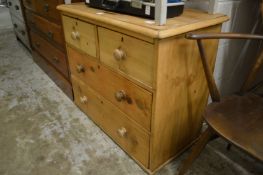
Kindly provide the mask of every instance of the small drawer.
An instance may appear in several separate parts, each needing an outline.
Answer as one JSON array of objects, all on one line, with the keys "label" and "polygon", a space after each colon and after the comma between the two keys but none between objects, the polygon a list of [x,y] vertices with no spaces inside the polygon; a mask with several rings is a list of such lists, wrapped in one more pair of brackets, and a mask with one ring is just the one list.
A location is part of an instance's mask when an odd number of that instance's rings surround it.
[{"label": "small drawer", "polygon": [[39,0],[41,1],[36,1],[36,12],[45,17],[55,22],[61,23],[59,22],[61,22],[61,18],[60,13],[56,8],[56,6],[60,4],[59,0]]},{"label": "small drawer", "polygon": [[28,9],[34,11],[36,11],[36,0],[23,0],[23,5]]},{"label": "small drawer", "polygon": [[134,157],[138,160],[146,167],[148,167],[149,151],[149,135],[134,123],[128,119],[126,115],[117,108],[110,102],[99,95],[89,87],[84,84],[84,82],[80,81],[72,75],[72,81],[74,94],[75,98],[75,102],[96,124],[100,127],[118,144],[129,154]]},{"label": "small drawer", "polygon": [[96,44],[96,29],[95,25],[94,25],[80,21],[76,19],[65,16],[62,16],[64,28],[65,38],[67,42],[68,43],[73,46],[80,49],[84,52],[91,56],[96,57],[97,53]]},{"label": "small drawer", "polygon": [[28,11],[26,11],[26,15],[27,17],[28,23],[31,27],[35,28],[44,34],[51,40],[55,42],[63,47],[64,47],[64,40],[63,31],[61,26],[54,23],[50,22],[44,18],[34,14]]},{"label": "small drawer", "polygon": [[8,0],[7,3],[8,6],[11,14],[14,15],[20,19],[22,20],[20,21],[24,21],[22,12],[21,5],[19,0]]},{"label": "small drawer", "polygon": [[43,38],[33,32],[29,33],[31,34],[32,47],[36,50],[44,57],[55,67],[66,77],[69,78],[69,74],[67,65],[66,56],[65,54],[56,48],[54,47],[47,41]]},{"label": "small drawer", "polygon": [[99,27],[98,29],[99,41],[100,59],[102,62],[116,70],[123,72],[129,76],[148,85],[152,88],[153,80],[153,70],[154,46],[149,43],[129,36],[119,33],[103,28]]},{"label": "small drawer", "polygon": [[74,49],[68,47],[68,52],[69,62],[71,74],[77,77],[83,81],[89,86],[98,92],[104,97],[123,111],[133,120],[149,131],[150,129],[152,98],[152,93],[149,92],[133,83],[125,78],[110,70],[93,59],[83,54],[81,54]]}]

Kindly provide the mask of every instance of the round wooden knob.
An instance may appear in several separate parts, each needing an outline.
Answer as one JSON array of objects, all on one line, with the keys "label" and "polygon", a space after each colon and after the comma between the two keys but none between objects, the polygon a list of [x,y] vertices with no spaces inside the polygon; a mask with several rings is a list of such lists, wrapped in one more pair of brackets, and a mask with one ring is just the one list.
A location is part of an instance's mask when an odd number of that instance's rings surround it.
[{"label": "round wooden knob", "polygon": [[80,39],[80,35],[79,32],[74,32],[74,30],[71,34],[71,38],[74,40],[79,40]]},{"label": "round wooden knob", "polygon": [[126,128],[122,127],[119,129],[118,129],[117,133],[118,131],[118,133],[121,137],[125,137],[127,133],[127,132]]},{"label": "round wooden knob", "polygon": [[52,56],[52,60],[57,63],[59,63],[59,61],[58,57],[54,56],[53,58]]},{"label": "round wooden knob", "polygon": [[80,101],[82,104],[86,104],[88,101],[87,97],[85,96],[81,97],[80,96]]},{"label": "round wooden knob", "polygon": [[116,91],[115,96],[116,100],[120,102],[121,101],[126,99],[126,95],[125,91],[122,90],[117,92]]},{"label": "round wooden knob", "polygon": [[82,73],[85,72],[85,69],[83,65],[78,65],[77,64],[76,69],[78,73]]},{"label": "round wooden knob", "polygon": [[119,61],[123,60],[126,56],[125,52],[123,52],[125,51],[120,48],[117,49],[115,49],[113,53],[114,58],[118,61]]}]

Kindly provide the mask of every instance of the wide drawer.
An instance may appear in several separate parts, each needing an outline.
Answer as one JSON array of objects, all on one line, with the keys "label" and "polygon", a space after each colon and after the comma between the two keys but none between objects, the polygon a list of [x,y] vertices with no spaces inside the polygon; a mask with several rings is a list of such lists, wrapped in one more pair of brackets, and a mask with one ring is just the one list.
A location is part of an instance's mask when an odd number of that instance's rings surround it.
[{"label": "wide drawer", "polygon": [[16,16],[17,17],[22,21],[24,21],[23,15],[22,12],[21,5],[19,0],[7,0],[7,3],[11,14]]},{"label": "wide drawer", "polygon": [[31,31],[31,33],[32,47],[36,50],[43,56],[55,67],[66,77],[69,78],[69,74],[67,65],[66,56],[64,53],[54,47],[47,41],[35,33]]},{"label": "wide drawer", "polygon": [[138,86],[125,78],[110,70],[104,66],[99,64],[97,61],[92,58],[80,53],[74,49],[68,47],[68,53],[70,69],[71,73],[83,81],[89,86],[98,92],[112,103],[118,107],[127,114],[131,119],[135,121],[146,129],[150,131],[151,112],[152,106],[152,94],[144,89]]},{"label": "wide drawer", "polygon": [[117,143],[129,154],[140,162],[146,167],[148,167],[149,151],[149,135],[142,130],[134,123],[127,118],[126,115],[117,108],[111,103],[96,93],[90,88],[83,83],[85,82],[79,81],[73,74],[72,81],[75,99],[75,103],[99,126]]},{"label": "wide drawer", "polygon": [[64,40],[63,31],[61,26],[51,22],[44,18],[34,14],[28,11],[26,11],[26,14],[28,23],[30,26],[35,28],[40,31],[44,34],[51,40],[55,42],[63,47],[64,47]]},{"label": "wide drawer", "polygon": [[100,59],[102,62],[116,70],[123,72],[129,76],[148,85],[152,87],[153,81],[154,46],[153,44],[131,37],[123,34],[99,27],[98,30],[99,41]]},{"label": "wide drawer", "polygon": [[96,36],[96,29],[95,25],[89,24],[76,19],[65,16],[62,16],[64,28],[65,38],[67,42],[68,43],[73,46],[81,50],[91,56],[96,57],[97,53],[96,44],[97,41]]},{"label": "wide drawer", "polygon": [[59,0],[39,0],[41,1],[36,1],[36,12],[47,18],[52,21],[60,23],[61,22],[61,18],[60,13],[56,8],[56,6],[60,4]]},{"label": "wide drawer", "polygon": [[23,0],[23,5],[28,9],[33,10],[31,11],[36,11],[36,2],[38,1],[34,0]]},{"label": "wide drawer", "polygon": [[49,62],[48,62],[41,56],[35,51],[33,49],[32,54],[34,60],[42,69],[56,84],[69,98],[73,100],[73,94],[72,87],[69,81],[64,78],[56,69],[51,66]]}]

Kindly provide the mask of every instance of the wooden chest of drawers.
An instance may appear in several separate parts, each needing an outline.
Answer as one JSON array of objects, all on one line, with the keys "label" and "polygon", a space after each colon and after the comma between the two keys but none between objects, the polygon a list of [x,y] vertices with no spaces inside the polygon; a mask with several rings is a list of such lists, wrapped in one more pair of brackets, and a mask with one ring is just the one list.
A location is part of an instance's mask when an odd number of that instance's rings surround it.
[{"label": "wooden chest of drawers", "polygon": [[[22,0],[23,4],[26,9],[25,13],[26,17],[27,24],[29,27],[33,57],[35,61],[52,79],[72,100],[73,98],[72,87],[70,78],[69,73],[67,55],[65,47],[65,42],[62,28],[61,23],[61,16],[59,12],[56,8],[57,5],[64,3],[64,0]],[[76,3],[82,0],[74,0]]]},{"label": "wooden chest of drawers", "polygon": [[[220,32],[221,24],[229,18],[223,15],[211,15],[187,9],[182,16],[168,20],[167,26],[157,26],[144,19],[130,16],[104,12],[100,10],[89,8],[80,2],[76,4],[57,6],[61,11],[70,69],[75,99],[75,103],[122,148],[148,172],[153,172],[187,148],[193,142],[200,132],[202,120],[201,114],[207,102],[208,92],[196,42],[184,39],[184,34],[189,31]],[[210,67],[214,67],[218,41],[207,40],[203,43],[210,56]]]}]

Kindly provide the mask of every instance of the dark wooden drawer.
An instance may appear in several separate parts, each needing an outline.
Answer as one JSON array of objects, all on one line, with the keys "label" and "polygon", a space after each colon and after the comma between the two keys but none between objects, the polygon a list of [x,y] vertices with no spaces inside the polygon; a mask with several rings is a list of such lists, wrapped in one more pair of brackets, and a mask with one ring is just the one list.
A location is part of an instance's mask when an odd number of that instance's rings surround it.
[{"label": "dark wooden drawer", "polygon": [[62,52],[53,46],[47,41],[46,40],[35,33],[31,31],[30,34],[31,35],[32,47],[36,50],[44,57],[55,67],[67,78],[69,79],[69,75],[67,63],[66,59],[66,55]]},{"label": "dark wooden drawer", "polygon": [[23,0],[23,3],[24,7],[25,7],[30,10],[35,11],[36,11],[36,1],[34,0]]},{"label": "dark wooden drawer", "polygon": [[36,12],[45,17],[53,21],[58,22],[60,23],[61,21],[61,17],[59,12],[56,8],[56,6],[60,4],[59,0],[43,0],[39,1],[35,1],[37,2],[36,5]]},{"label": "dark wooden drawer", "polygon": [[48,38],[58,44],[63,48],[65,47],[65,44],[62,28],[61,26],[54,23],[50,22],[46,19],[28,11],[26,11],[26,15],[28,24],[31,28],[34,28],[38,30],[42,33]]},{"label": "dark wooden drawer", "polygon": [[71,99],[73,100],[73,93],[71,83],[67,80],[55,69],[41,56],[34,50],[33,49],[32,53],[34,61],[38,64],[41,69],[55,82],[57,86],[61,88],[64,93]]}]

